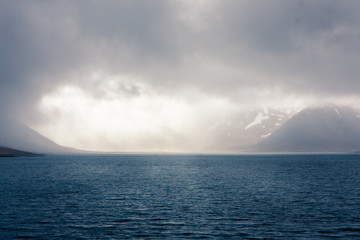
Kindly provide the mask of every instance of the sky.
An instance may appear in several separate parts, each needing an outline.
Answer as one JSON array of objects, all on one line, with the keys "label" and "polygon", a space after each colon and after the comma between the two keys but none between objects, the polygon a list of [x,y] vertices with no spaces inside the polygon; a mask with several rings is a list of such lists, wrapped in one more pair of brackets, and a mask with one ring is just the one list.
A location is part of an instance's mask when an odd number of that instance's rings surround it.
[{"label": "sky", "polygon": [[248,110],[266,107],[278,109],[299,109],[309,106],[333,103],[358,107],[360,84],[360,2],[356,0],[319,0],[315,1],[287,0],[105,0],[50,1],[36,0],[0,0],[0,118],[21,121],[57,143],[81,149],[100,151],[206,151],[210,148],[225,150],[228,143],[224,140],[216,138],[210,129],[220,122],[235,122]]}]

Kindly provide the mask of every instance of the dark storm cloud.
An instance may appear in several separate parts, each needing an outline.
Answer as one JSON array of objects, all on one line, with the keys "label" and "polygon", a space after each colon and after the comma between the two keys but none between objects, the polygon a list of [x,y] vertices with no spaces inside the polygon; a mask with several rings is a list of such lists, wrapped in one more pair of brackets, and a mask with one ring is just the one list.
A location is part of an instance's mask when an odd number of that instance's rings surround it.
[{"label": "dark storm cloud", "polygon": [[266,90],[276,87],[300,96],[311,93],[315,95],[356,95],[360,88],[359,74],[360,34],[358,27],[360,23],[360,3],[356,1],[321,0],[317,1],[286,0],[258,1],[201,1],[171,1],[154,0],[102,1],[4,1],[0,1],[0,28],[1,32],[0,45],[0,89],[1,111],[8,114],[23,115],[31,112],[41,96],[69,82],[85,86],[90,90],[93,83],[73,78],[77,73],[100,69],[115,74],[136,74],[153,86],[168,94],[173,94],[184,88],[193,87],[199,91],[232,98],[236,101],[244,100],[250,96],[257,98],[256,90]]}]

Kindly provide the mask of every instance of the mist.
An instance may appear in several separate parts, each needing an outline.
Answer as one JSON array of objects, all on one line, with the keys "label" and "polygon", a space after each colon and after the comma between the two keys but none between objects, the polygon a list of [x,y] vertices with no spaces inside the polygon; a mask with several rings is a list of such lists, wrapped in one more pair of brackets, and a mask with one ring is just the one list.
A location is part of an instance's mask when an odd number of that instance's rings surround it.
[{"label": "mist", "polygon": [[[29,126],[59,144],[88,150],[109,151],[221,151],[236,147],[240,137],[228,137],[235,135],[238,127],[250,110],[267,108],[295,112],[308,106],[332,103],[356,107],[359,99],[360,49],[359,41],[360,3],[356,1],[321,0],[317,1],[283,0],[260,1],[248,0],[242,1],[138,0],[110,1],[5,1],[0,1],[0,109],[2,122],[17,121]],[[3,136],[10,136],[16,127],[2,127]],[[228,126],[222,130],[218,126],[222,124]]]}]

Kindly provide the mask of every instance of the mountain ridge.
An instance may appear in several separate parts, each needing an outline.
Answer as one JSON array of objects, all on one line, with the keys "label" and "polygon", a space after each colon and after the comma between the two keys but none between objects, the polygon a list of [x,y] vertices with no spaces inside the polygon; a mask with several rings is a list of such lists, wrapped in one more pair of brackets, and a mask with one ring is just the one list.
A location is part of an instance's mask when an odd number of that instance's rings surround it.
[{"label": "mountain ridge", "polygon": [[301,111],[286,122],[275,132],[249,149],[252,153],[254,151],[261,152],[347,152],[355,152],[360,150],[360,115],[353,109],[347,107],[327,106],[319,108],[308,108]]},{"label": "mountain ridge", "polygon": [[66,153],[72,153],[81,152],[78,150],[62,146],[59,145],[30,128],[23,124],[16,121],[12,121],[8,119],[3,119],[0,123],[0,145],[6,148],[15,149],[22,149],[19,151],[42,153],[57,153],[61,154]]}]

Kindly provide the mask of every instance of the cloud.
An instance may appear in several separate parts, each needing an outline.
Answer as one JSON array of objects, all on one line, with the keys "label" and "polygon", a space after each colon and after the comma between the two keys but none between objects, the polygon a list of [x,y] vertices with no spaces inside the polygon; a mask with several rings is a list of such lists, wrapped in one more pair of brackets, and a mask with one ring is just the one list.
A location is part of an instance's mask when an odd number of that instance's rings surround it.
[{"label": "cloud", "polygon": [[[217,98],[210,98],[206,96],[198,96],[199,101],[189,102],[180,97],[160,95],[155,92],[148,86],[138,84],[134,93],[132,80],[125,77],[114,78],[113,76],[108,78],[104,76],[102,79],[106,89],[103,96],[95,95],[85,89],[74,86],[63,87],[41,99],[41,110],[48,118],[45,123],[39,125],[37,129],[54,140],[65,145],[87,149],[107,151],[134,151],[138,152],[147,151],[206,151],[211,138],[210,128],[218,122],[230,117],[233,113],[236,107],[225,99]],[[116,88],[108,88],[108,84],[121,86],[121,91]],[[126,86],[125,90],[122,86]]]},{"label": "cloud", "polygon": [[[302,1],[283,1],[270,1],[260,4],[256,1],[227,1],[222,10],[224,18],[219,24],[219,33],[229,39],[230,50],[238,55],[233,58],[241,66],[244,61],[268,76],[268,80],[263,81],[262,84],[269,85],[275,84],[287,87],[290,91],[303,93],[311,91],[320,94],[356,94],[354,87],[358,89],[359,85],[354,73],[358,71],[356,65],[356,56],[359,51],[358,42],[359,32],[357,26],[360,20],[357,13],[360,5],[355,1],[340,2],[336,1],[318,1],[314,2]],[[238,57],[242,55],[247,58]]]},{"label": "cloud", "polygon": [[[190,103],[203,101],[209,103],[222,98],[229,106],[226,111],[233,111],[233,117],[245,108],[266,105],[290,107],[295,104],[313,104],[319,101],[332,101],[340,98],[352,104],[357,101],[360,88],[359,74],[360,32],[358,28],[360,21],[359,13],[360,3],[354,0],[345,1],[329,0],[310,1],[294,0],[286,1],[282,0],[260,1],[249,0],[239,1],[199,0],[195,1],[183,0],[131,0],[117,1],[113,0],[97,1],[0,1],[0,29],[2,33],[0,41],[0,111],[6,116],[22,120],[35,126],[45,124],[45,120],[53,117],[39,108],[44,98],[59,97],[59,92],[68,87],[73,87],[84,93],[87,100],[108,101],[121,101],[118,99],[147,98],[151,103],[154,96],[165,101],[174,97],[187,107]],[[205,120],[193,112],[198,111],[205,115],[210,111],[200,104],[190,110],[195,125]],[[126,80],[117,80],[118,76],[126,76]],[[283,99],[294,99],[290,103]],[[94,79],[94,73],[101,74]],[[164,137],[165,131],[158,137]],[[212,115],[215,123],[217,118]]]}]

